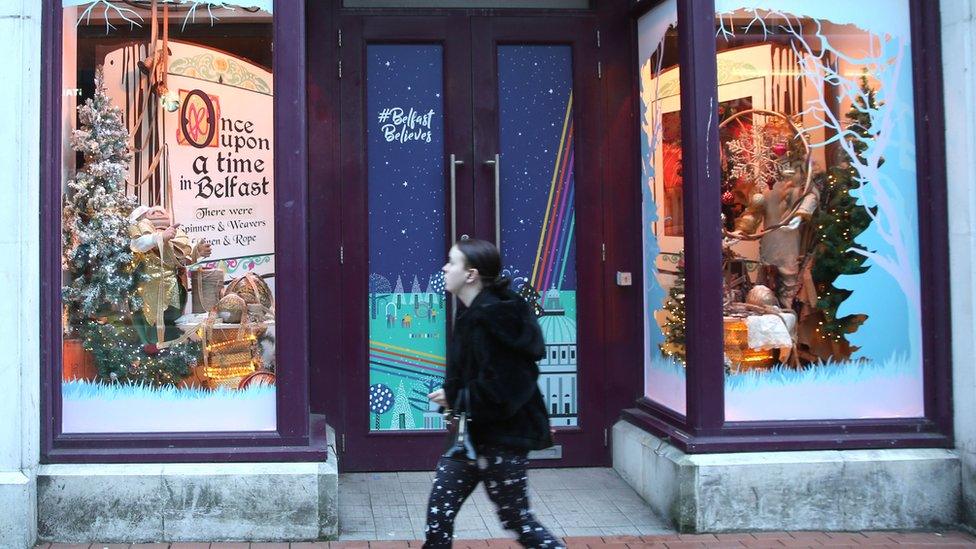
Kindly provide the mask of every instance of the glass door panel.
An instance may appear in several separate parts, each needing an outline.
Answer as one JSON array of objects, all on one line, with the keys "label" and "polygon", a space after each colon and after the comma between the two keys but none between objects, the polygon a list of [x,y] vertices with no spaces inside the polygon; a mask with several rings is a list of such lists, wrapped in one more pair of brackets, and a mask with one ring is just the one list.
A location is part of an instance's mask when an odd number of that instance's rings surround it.
[{"label": "glass door panel", "polygon": [[513,289],[534,305],[546,342],[546,355],[539,363],[539,386],[557,434],[555,447],[531,455],[533,459],[551,458],[544,466],[594,465],[609,458],[603,375],[598,370],[602,356],[604,312],[602,294],[605,275],[601,251],[603,242],[600,181],[598,98],[599,90],[594,19],[569,17],[556,26],[535,18],[475,17],[472,27],[474,153],[480,164],[474,172],[475,201],[474,214],[476,235],[499,242],[504,266],[513,281]]},{"label": "glass door panel", "polygon": [[445,302],[440,268],[443,263],[446,226],[445,222],[443,88],[443,47],[439,45],[416,45],[372,44],[367,46],[367,170],[369,225],[369,366],[368,406],[371,418],[370,431],[393,430],[442,429],[443,419],[426,395],[441,386],[445,367]]},{"label": "glass door panel", "polygon": [[536,305],[547,348],[546,356],[539,362],[540,372],[539,384],[554,426],[576,426],[578,409],[577,366],[574,140],[572,69],[572,48],[567,45],[502,45],[497,48],[500,154],[496,168],[499,172],[498,227],[507,273],[513,280],[514,289]]}]

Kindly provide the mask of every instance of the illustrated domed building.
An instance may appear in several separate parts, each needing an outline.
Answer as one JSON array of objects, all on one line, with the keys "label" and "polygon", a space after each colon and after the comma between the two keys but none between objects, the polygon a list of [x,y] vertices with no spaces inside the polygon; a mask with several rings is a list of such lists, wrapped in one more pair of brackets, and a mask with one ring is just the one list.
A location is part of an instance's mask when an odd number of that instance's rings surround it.
[{"label": "illustrated domed building", "polygon": [[559,290],[552,288],[546,292],[543,303],[544,313],[539,319],[546,345],[546,356],[538,362],[540,373],[538,384],[549,412],[551,425],[556,426],[577,426],[578,402],[577,377],[577,325],[575,320],[566,316],[565,311],[561,303]]}]

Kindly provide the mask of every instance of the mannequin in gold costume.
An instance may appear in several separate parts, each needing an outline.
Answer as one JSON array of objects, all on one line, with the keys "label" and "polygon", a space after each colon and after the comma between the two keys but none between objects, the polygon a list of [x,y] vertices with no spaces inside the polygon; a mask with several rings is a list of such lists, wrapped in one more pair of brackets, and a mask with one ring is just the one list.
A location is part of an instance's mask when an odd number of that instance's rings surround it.
[{"label": "mannequin in gold costume", "polygon": [[134,255],[138,284],[138,292],[142,300],[142,307],[133,313],[134,325],[144,342],[158,345],[177,338],[180,334],[174,323],[183,313],[187,298],[187,279],[186,266],[211,255],[213,247],[204,240],[194,245],[178,224],[173,224],[170,214],[162,207],[139,206],[129,217],[130,246]]}]

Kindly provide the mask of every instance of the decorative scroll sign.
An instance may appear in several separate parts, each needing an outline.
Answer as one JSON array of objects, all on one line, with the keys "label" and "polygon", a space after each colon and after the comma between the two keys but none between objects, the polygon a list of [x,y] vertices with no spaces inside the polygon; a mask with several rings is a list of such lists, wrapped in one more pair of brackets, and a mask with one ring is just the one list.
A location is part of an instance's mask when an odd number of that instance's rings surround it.
[{"label": "decorative scroll sign", "polygon": [[[245,264],[260,275],[274,274],[274,240],[273,83],[271,73],[258,66],[211,48],[170,41],[171,56],[168,77],[168,88],[179,93],[180,107],[173,112],[162,111],[161,125],[162,145],[169,152],[161,157],[162,170],[169,172],[155,184],[166,186],[174,218],[192,239],[212,242],[214,254],[207,262],[222,262],[224,266]],[[137,104],[138,78],[130,71],[138,70],[130,60],[139,59],[130,46],[109,53],[105,58],[106,78],[113,100],[120,106]],[[140,189],[135,193],[145,202]]]}]

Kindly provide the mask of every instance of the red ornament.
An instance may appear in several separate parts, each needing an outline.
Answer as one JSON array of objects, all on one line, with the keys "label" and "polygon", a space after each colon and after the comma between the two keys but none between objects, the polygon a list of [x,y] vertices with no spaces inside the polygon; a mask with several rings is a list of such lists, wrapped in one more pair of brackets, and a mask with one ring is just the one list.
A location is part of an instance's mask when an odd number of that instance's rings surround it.
[{"label": "red ornament", "polygon": [[773,144],[771,148],[772,152],[777,156],[783,156],[788,150],[786,142],[780,141]]},{"label": "red ornament", "polygon": [[159,349],[154,343],[148,343],[143,346],[143,351],[146,355],[150,356],[154,356],[159,353]]},{"label": "red ornament", "polygon": [[729,205],[733,204],[734,200],[734,194],[730,191],[726,191],[722,193],[721,200],[722,204]]}]

